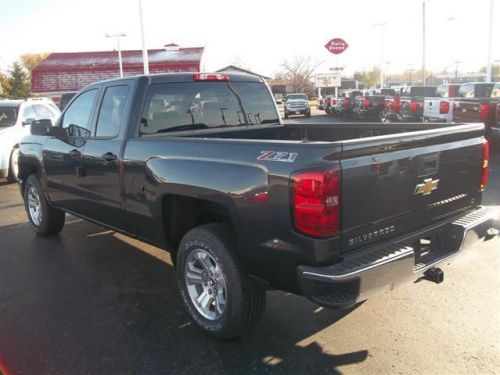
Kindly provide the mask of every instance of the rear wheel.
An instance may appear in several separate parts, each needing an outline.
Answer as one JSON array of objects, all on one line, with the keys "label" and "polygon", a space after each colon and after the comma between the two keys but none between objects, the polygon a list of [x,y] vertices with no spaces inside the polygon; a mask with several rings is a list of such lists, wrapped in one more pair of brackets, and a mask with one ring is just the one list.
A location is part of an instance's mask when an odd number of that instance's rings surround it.
[{"label": "rear wheel", "polygon": [[239,337],[258,322],[263,312],[265,305],[266,291],[252,282],[242,268],[235,254],[236,246],[233,234],[228,225],[216,223],[199,226],[189,231],[182,240],[178,250],[176,267],[179,286],[184,305],[194,321],[207,333],[222,339],[229,339]]},{"label": "rear wheel", "polygon": [[37,235],[44,236],[56,235],[63,229],[65,221],[65,212],[52,207],[49,204],[45,198],[42,187],[38,179],[35,175],[30,175],[26,181],[24,192],[24,199],[25,207],[30,224]]},{"label": "rear wheel", "polygon": [[7,179],[10,182],[18,182],[18,173],[19,169],[18,165],[19,153],[19,148],[15,147],[11,153],[9,164],[9,169]]}]

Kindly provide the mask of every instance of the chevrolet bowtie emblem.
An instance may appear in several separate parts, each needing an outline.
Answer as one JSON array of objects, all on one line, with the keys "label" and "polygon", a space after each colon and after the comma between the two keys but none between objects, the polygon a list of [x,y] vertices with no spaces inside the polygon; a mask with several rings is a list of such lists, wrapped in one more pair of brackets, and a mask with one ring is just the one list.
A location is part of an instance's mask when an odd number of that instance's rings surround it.
[{"label": "chevrolet bowtie emblem", "polygon": [[432,191],[437,189],[439,181],[439,179],[433,181],[430,177],[430,179],[425,179],[422,184],[417,184],[415,188],[414,195],[420,194],[425,195],[430,195]]}]

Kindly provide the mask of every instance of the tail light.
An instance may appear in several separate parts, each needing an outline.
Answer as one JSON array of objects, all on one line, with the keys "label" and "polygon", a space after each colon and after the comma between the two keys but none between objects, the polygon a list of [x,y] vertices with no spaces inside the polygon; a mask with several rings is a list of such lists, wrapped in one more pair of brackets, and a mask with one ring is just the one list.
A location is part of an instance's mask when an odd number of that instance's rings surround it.
[{"label": "tail light", "polygon": [[393,104],[393,108],[394,112],[399,112],[400,108],[400,100],[401,99],[397,98],[395,100],[394,98]]},{"label": "tail light", "polygon": [[343,105],[344,107],[348,107],[350,104],[350,100],[346,98],[345,100],[344,98]]},{"label": "tail light", "polygon": [[419,105],[417,101],[411,101],[410,105],[409,106],[409,107],[412,112],[416,112],[418,111]]},{"label": "tail light", "polygon": [[489,114],[489,105],[486,103],[482,103],[484,104],[480,104],[479,109],[479,113],[481,120],[486,121],[488,120]]},{"label": "tail light", "polygon": [[319,104],[322,105],[324,101],[322,100],[324,99],[319,99]]},{"label": "tail light", "polygon": [[449,102],[445,101],[441,101],[439,107],[439,113],[442,114],[447,114],[449,112],[449,108],[450,108]]},{"label": "tail light", "polygon": [[489,143],[486,139],[483,142],[483,156],[482,169],[481,184],[480,186],[481,190],[485,189],[486,185],[487,185],[488,175],[488,170],[489,150]]},{"label": "tail light", "polygon": [[193,80],[196,81],[229,81],[229,77],[225,74],[215,73],[195,73],[193,76]]},{"label": "tail light", "polygon": [[295,229],[300,233],[316,237],[329,237],[339,234],[340,230],[340,190],[341,174],[339,170],[320,170],[314,171],[300,172],[292,176],[292,192],[293,214]]},{"label": "tail light", "polygon": [[384,110],[386,110],[387,106],[387,101],[384,99],[383,98],[381,105]]},{"label": "tail light", "polygon": [[337,104],[337,100],[338,99],[334,98],[332,100],[332,105],[336,105]]},{"label": "tail light", "polygon": [[331,100],[332,99],[328,98],[326,100],[326,106],[330,106],[331,102]]},{"label": "tail light", "polygon": [[367,108],[369,107],[370,103],[369,99],[367,98],[365,98],[364,101],[364,107]]}]

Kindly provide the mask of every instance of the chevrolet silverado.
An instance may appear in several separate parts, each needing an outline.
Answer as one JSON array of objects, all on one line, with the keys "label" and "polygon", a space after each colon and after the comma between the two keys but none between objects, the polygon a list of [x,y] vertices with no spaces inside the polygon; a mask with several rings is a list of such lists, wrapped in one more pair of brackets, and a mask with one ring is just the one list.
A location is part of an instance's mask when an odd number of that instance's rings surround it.
[{"label": "chevrolet silverado", "polygon": [[488,148],[482,123],[430,128],[422,124],[296,124],[283,124],[268,85],[259,77],[241,74],[178,73],[123,78],[93,84],[82,89],[68,104],[55,126],[44,120],[34,121],[29,135],[20,143],[19,170],[20,186],[29,222],[38,236],[57,235],[63,228],[67,212],[170,251],[183,303],[193,320],[206,332],[223,339],[238,337],[258,321],[265,307],[266,290],[277,289],[302,295],[322,306],[332,308],[349,308],[375,292],[391,290],[398,284],[424,278],[440,283],[444,276],[438,265],[461,251],[470,240],[493,235],[496,222],[492,211],[480,204],[488,173]]}]

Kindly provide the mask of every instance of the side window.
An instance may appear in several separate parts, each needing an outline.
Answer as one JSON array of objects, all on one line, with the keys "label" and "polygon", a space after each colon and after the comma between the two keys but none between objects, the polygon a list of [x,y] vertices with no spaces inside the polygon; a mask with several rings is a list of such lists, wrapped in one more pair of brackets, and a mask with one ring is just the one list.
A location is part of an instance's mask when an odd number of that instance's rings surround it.
[{"label": "side window", "polygon": [[55,116],[47,107],[41,104],[36,104],[33,106],[35,111],[38,116],[39,119],[53,119]]},{"label": "side window", "polygon": [[109,137],[118,136],[123,117],[129,88],[125,85],[107,87],[104,96],[99,113],[97,125],[96,136],[101,137]]},{"label": "side window", "polygon": [[92,112],[92,107],[98,91],[96,88],[83,93],[76,98],[66,110],[62,123],[62,127],[66,129],[69,137],[89,137],[91,134],[91,123],[90,123]]},{"label": "side window", "polygon": [[37,118],[35,111],[34,111],[32,106],[26,106],[23,111],[23,114],[22,119],[23,123],[27,122],[31,122],[32,120],[36,120]]}]

